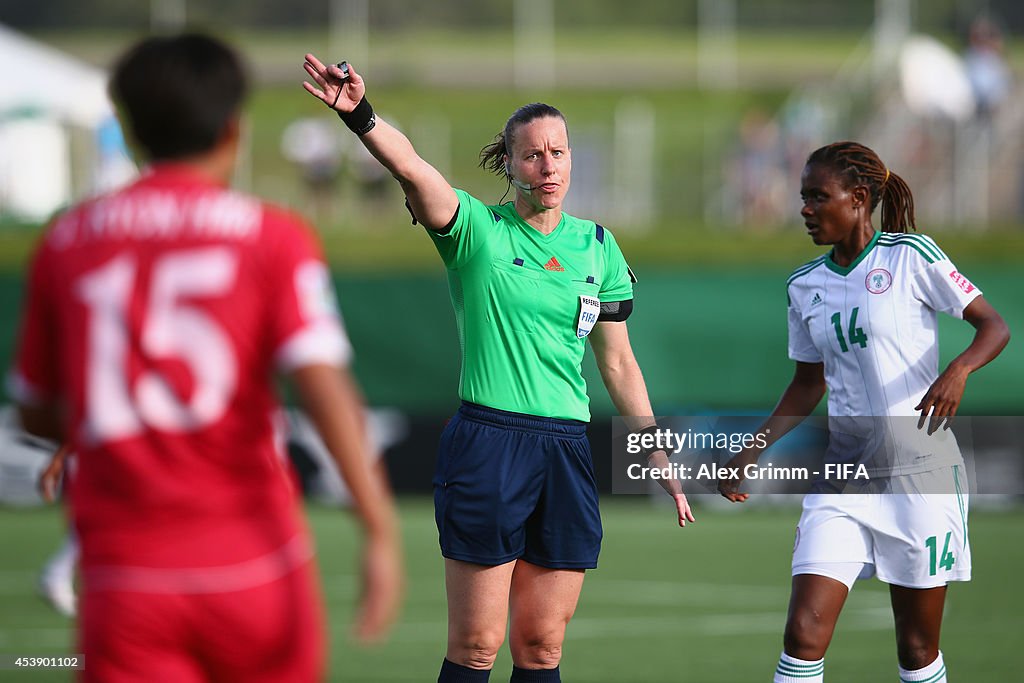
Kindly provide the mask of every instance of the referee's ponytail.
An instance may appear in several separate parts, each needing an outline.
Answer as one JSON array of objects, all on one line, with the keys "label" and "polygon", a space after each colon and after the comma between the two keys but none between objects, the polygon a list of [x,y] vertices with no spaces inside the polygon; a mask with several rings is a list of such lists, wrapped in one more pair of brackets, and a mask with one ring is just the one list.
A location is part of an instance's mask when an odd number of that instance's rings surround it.
[{"label": "referee's ponytail", "polygon": [[520,126],[531,122],[536,119],[547,117],[559,118],[565,125],[565,117],[558,109],[550,105],[542,103],[531,103],[520,107],[509,118],[502,131],[496,135],[493,142],[483,147],[480,153],[479,167],[489,170],[506,179],[511,180],[505,164],[505,156],[509,154],[516,129]]},{"label": "referee's ponytail", "polygon": [[818,164],[830,167],[843,179],[847,188],[862,184],[869,189],[872,212],[881,202],[881,231],[903,233],[916,230],[913,195],[909,187],[903,178],[888,169],[873,150],[856,142],[841,141],[816,149],[807,159],[807,165]]}]

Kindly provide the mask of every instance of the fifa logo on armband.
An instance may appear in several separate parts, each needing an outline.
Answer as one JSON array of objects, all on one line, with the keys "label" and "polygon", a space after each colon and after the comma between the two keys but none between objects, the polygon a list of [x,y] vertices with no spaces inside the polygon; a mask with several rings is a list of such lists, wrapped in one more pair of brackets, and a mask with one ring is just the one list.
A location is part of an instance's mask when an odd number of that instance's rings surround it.
[{"label": "fifa logo on armband", "polygon": [[964,276],[957,271],[954,270],[950,272],[949,276],[962,291],[967,294],[971,293],[976,287]]}]

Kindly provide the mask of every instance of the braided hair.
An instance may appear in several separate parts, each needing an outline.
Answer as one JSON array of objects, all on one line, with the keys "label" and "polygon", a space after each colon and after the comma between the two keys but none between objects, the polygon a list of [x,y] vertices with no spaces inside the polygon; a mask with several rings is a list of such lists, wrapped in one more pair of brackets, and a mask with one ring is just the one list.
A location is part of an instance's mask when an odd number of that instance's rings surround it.
[{"label": "braided hair", "polygon": [[903,233],[916,230],[913,195],[909,187],[903,178],[889,170],[873,150],[856,142],[841,141],[816,149],[807,159],[807,165],[816,164],[832,168],[842,180],[844,188],[849,189],[857,185],[863,185],[868,188],[870,195],[870,207],[873,212],[880,202],[882,231]]}]

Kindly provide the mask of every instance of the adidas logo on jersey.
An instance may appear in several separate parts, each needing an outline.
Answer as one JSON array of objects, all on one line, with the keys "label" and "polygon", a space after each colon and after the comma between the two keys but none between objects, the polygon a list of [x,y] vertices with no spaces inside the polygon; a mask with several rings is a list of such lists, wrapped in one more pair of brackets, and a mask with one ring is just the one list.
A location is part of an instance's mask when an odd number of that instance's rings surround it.
[{"label": "adidas logo on jersey", "polygon": [[554,256],[544,265],[544,269],[551,271],[559,272],[563,272],[565,270]]},{"label": "adidas logo on jersey", "polygon": [[816,291],[810,303],[813,307],[813,305],[821,304],[823,300],[822,299],[819,294]]}]

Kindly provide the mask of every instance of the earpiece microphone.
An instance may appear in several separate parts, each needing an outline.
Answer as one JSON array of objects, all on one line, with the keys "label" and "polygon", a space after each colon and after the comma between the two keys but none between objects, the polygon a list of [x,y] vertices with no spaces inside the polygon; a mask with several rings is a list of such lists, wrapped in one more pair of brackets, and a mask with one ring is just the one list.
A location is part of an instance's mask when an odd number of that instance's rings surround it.
[{"label": "earpiece microphone", "polygon": [[525,192],[531,192],[536,189],[536,188],[529,185],[518,180],[511,176],[509,176],[510,182],[516,187],[521,190]]},{"label": "earpiece microphone", "polygon": [[528,193],[538,188],[536,188],[518,180],[512,175],[510,163],[506,162],[505,167],[506,173],[509,180],[512,185],[521,190]]}]

